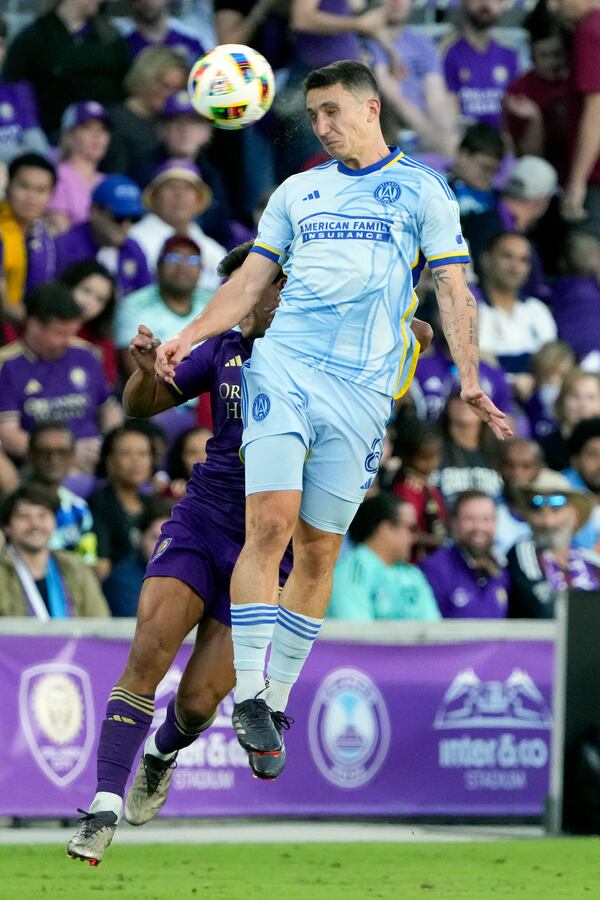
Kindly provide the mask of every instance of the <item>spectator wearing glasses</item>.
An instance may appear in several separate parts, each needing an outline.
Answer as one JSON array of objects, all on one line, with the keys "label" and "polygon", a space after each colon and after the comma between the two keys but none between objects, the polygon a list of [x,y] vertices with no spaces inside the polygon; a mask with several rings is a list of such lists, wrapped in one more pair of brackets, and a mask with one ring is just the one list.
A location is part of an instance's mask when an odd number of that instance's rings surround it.
[{"label": "spectator wearing glasses", "polygon": [[532,531],[532,539],[518,542],[508,553],[508,565],[511,581],[509,604],[509,615],[514,618],[553,618],[556,593],[563,590],[598,590],[600,586],[600,555],[590,550],[577,549],[572,546],[573,537],[588,521],[596,503],[594,496],[574,488],[565,476],[545,469],[530,485],[521,489],[522,506]]},{"label": "spectator wearing glasses", "polygon": [[29,483],[36,483],[41,485],[55,497],[58,503],[56,511],[56,527],[50,542],[50,548],[54,550],[68,550],[77,552],[88,565],[95,565],[97,560],[96,541],[92,516],[87,502],[72,491],[64,484],[75,462],[75,437],[70,427],[59,421],[49,421],[36,426],[31,434],[28,459],[29,465]]},{"label": "spectator wearing glasses", "polygon": [[186,235],[176,234],[166,240],[160,252],[157,269],[157,282],[125,297],[118,306],[115,325],[116,343],[123,373],[127,378],[137,368],[128,350],[131,339],[137,332],[140,323],[147,323],[152,329],[155,338],[162,342],[185,326],[205,308],[212,293],[199,285],[202,268],[202,256],[199,245]]},{"label": "spectator wearing glasses", "polygon": [[421,567],[432,588],[443,618],[504,618],[507,612],[509,578],[503,563],[494,553],[493,547],[496,536],[496,510],[493,498],[481,491],[472,490],[464,492],[457,497],[452,515],[451,528],[454,540],[450,545],[439,550],[422,563]]},{"label": "spectator wearing glasses", "polygon": [[349,621],[362,621],[410,619],[424,621],[438,621],[440,615],[431,590],[421,571],[409,563],[417,535],[418,528],[415,510],[410,504],[399,500],[386,492],[366,499],[360,506],[348,534],[355,545],[344,554],[335,567],[328,617]]},{"label": "spectator wearing glasses", "polygon": [[73,227],[58,237],[56,244],[59,276],[70,264],[81,260],[94,258],[105,266],[115,279],[118,296],[122,296],[147,285],[152,281],[143,250],[135,240],[129,236],[130,229],[144,214],[139,188],[131,179],[118,175],[110,175],[94,189],[89,220]]}]

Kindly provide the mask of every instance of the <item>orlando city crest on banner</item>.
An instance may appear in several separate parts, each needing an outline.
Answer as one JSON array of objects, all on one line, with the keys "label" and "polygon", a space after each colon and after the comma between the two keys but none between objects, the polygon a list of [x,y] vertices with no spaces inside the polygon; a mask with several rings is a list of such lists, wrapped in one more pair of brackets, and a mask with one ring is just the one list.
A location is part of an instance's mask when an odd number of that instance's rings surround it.
[{"label": "orlando city crest on banner", "polygon": [[88,672],[72,663],[50,661],[29,667],[22,672],[19,690],[19,711],[21,726],[33,757],[44,775],[55,785],[63,788],[73,782],[85,767],[94,743],[94,709],[92,691]]}]

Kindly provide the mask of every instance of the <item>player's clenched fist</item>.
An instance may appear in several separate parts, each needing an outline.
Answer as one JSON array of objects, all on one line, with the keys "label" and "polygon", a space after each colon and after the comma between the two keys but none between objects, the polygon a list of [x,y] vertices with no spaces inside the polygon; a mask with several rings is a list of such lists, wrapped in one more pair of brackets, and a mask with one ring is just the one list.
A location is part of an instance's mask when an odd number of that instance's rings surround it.
[{"label": "player's clenched fist", "polygon": [[129,351],[138,369],[149,373],[154,371],[156,356],[156,348],[160,343],[159,339],[155,338],[152,331],[146,326],[142,324],[138,326],[138,331],[130,343]]},{"label": "player's clenched fist", "polygon": [[184,358],[190,354],[193,345],[183,336],[179,335],[161,344],[157,349],[156,354],[155,370],[158,375],[167,381],[171,381],[174,378],[176,365]]}]

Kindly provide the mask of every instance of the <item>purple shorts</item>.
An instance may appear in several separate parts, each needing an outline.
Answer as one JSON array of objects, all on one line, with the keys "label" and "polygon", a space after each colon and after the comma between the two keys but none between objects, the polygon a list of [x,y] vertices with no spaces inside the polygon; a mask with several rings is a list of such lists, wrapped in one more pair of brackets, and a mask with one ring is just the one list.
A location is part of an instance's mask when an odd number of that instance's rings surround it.
[{"label": "purple shorts", "polygon": [[[230,627],[230,578],[244,542],[243,534],[228,531],[216,522],[210,508],[202,508],[185,497],[173,509],[171,517],[162,527],[160,537],[146,568],[145,577],[169,577],[178,579],[193,589],[204,603],[205,615]],[[280,585],[283,586],[292,568],[291,544],[280,563]]]},{"label": "purple shorts", "polygon": [[162,527],[160,537],[146,568],[145,577],[172,577],[184,582],[196,592],[204,603],[206,615],[230,627],[230,578],[243,544],[243,536],[233,536],[222,529],[194,506],[184,499],[174,507],[171,518]]}]

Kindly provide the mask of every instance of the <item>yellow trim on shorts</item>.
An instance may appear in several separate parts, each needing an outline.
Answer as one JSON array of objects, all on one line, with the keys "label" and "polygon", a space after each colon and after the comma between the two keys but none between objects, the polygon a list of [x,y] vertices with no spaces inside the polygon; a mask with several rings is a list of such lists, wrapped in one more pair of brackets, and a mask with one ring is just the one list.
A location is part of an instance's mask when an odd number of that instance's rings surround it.
[{"label": "yellow trim on shorts", "polygon": [[[394,389],[393,398],[398,399],[407,390],[416,366],[416,360],[411,366],[410,374],[410,379],[405,382],[398,394],[398,390],[409,345],[405,329],[405,323],[407,318],[414,310],[418,302],[418,297],[413,289],[412,302],[403,315],[401,321],[401,331],[404,343],[403,353],[399,365],[399,370],[396,385]],[[416,355],[418,356],[418,351]]]}]

